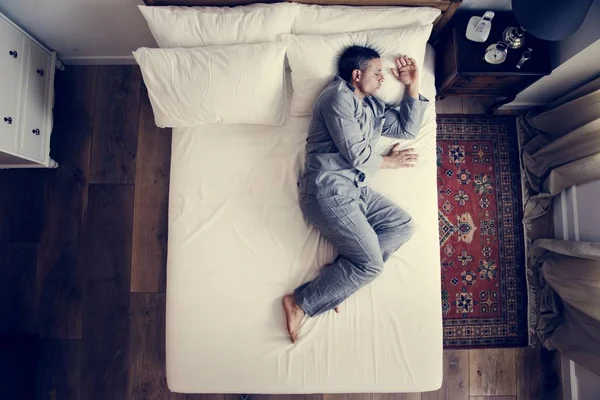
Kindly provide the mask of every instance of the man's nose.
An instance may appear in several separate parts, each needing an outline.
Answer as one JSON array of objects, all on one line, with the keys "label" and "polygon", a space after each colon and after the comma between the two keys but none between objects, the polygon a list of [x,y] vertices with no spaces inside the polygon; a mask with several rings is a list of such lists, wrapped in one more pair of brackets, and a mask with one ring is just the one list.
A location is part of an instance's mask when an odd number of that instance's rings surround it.
[{"label": "man's nose", "polygon": [[382,82],[386,79],[385,78],[383,75],[384,74],[380,75],[380,77],[379,81]]}]

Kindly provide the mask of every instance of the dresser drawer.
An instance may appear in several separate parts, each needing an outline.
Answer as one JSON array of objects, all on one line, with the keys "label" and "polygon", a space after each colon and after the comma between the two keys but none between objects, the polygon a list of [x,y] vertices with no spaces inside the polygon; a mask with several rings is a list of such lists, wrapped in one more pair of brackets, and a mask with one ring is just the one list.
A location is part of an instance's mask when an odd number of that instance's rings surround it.
[{"label": "dresser drawer", "polygon": [[44,162],[47,154],[47,146],[46,142],[49,135],[48,131],[49,127],[47,123],[48,117],[47,113],[49,108],[48,99],[48,84],[51,73],[49,70],[52,57],[49,53],[45,51],[34,43],[27,39],[27,63],[24,74],[25,76],[25,96],[23,104],[21,137],[19,147],[19,153],[37,160]]},{"label": "dresser drawer", "polygon": [[447,88],[446,92],[450,94],[494,95],[501,96],[509,95],[520,91],[530,83],[537,78],[526,76],[494,75],[458,75],[454,81]]},{"label": "dresser drawer", "polygon": [[23,78],[22,73],[25,56],[25,39],[19,31],[2,18],[0,18],[0,111],[0,149],[11,151],[17,150],[21,117],[20,102],[21,104]]},{"label": "dresser drawer", "polygon": [[61,65],[56,58],[56,53],[47,49],[0,12],[0,169],[9,168],[55,168],[59,165],[50,157],[49,148],[52,126],[54,94],[53,90],[55,65]]}]

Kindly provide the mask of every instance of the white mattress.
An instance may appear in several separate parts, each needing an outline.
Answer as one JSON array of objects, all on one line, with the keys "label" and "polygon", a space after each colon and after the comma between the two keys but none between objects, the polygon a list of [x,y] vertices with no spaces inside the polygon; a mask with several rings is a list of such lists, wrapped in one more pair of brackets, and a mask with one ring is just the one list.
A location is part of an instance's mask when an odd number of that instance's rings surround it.
[{"label": "white mattress", "polygon": [[[429,47],[421,91],[432,101],[418,139],[402,143],[419,151],[420,159],[417,168],[380,171],[371,186],[397,203],[412,215],[417,226],[415,236],[391,257],[379,279],[359,291],[342,305],[341,315],[330,311],[316,318],[306,318],[297,344],[290,344],[280,298],[302,283],[315,277],[320,267],[334,259],[334,250],[303,218],[297,202],[297,180],[303,164],[308,118],[293,118],[283,127],[216,125],[174,130],[170,188],[167,298],[167,381],[171,391],[191,393],[300,393],[417,392],[439,389],[442,378],[442,327],[437,212],[435,137],[436,133],[432,51]],[[384,137],[380,142],[382,152],[391,146],[392,140]]]}]

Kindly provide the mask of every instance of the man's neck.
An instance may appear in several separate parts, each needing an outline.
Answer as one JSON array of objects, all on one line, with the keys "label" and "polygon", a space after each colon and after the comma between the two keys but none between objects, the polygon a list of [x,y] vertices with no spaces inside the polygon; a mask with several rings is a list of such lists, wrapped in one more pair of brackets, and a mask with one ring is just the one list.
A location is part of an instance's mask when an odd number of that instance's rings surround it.
[{"label": "man's neck", "polygon": [[365,95],[359,88],[354,85],[352,85],[354,88],[354,93],[361,101],[366,97]]},{"label": "man's neck", "polygon": [[354,83],[347,81],[344,79],[338,76],[337,78],[343,80],[347,85],[351,87],[354,94],[356,96],[362,101],[366,97],[365,95]]}]

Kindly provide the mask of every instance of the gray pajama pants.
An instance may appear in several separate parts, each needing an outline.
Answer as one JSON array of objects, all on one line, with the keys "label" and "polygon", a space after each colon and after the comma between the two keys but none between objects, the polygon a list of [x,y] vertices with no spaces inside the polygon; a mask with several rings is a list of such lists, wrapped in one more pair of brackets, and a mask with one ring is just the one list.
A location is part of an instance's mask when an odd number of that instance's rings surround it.
[{"label": "gray pajama pants", "polygon": [[331,195],[327,196],[300,194],[300,207],[306,220],[317,228],[323,236],[335,246],[340,256],[331,265],[323,268],[317,278],[298,287],[294,293],[296,303],[310,316],[312,317],[334,308],[359,289],[373,280],[382,272],[384,263],[394,252],[412,236],[413,226],[410,215],[383,196],[367,187],[361,187],[359,199],[341,195]]}]

